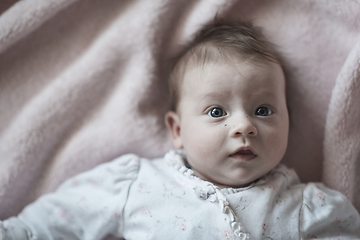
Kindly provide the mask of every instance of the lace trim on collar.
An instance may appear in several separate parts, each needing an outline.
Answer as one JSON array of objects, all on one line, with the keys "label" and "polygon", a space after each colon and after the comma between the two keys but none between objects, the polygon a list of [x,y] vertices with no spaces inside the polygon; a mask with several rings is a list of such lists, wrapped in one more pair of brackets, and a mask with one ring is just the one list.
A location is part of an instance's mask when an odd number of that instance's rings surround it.
[{"label": "lace trim on collar", "polygon": [[194,192],[200,199],[207,200],[211,202],[219,202],[220,211],[228,216],[228,220],[231,227],[233,231],[235,236],[242,240],[250,240],[250,234],[245,231],[243,226],[238,220],[237,216],[233,210],[230,206],[229,202],[226,197],[222,191],[226,190],[230,193],[234,193],[248,189],[255,186],[255,182],[249,186],[245,188],[233,189],[234,188],[221,189],[212,183],[201,179],[193,175],[194,171],[188,168],[184,165],[185,154],[184,151],[178,151],[170,150],[165,156],[165,161],[187,177],[192,179],[198,182],[200,186],[194,187]]}]

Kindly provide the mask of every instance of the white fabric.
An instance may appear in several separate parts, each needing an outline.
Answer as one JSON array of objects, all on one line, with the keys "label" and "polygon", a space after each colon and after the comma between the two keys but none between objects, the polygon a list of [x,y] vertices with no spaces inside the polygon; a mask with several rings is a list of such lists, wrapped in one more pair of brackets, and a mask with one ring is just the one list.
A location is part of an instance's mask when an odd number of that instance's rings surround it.
[{"label": "white fabric", "polygon": [[141,159],[135,155],[125,155],[111,162],[103,164],[88,172],[79,175],[65,182],[55,193],[46,195],[24,209],[18,217],[0,223],[0,240],[10,239],[23,240],[82,239],[86,240],[101,239],[109,235],[127,239],[237,239],[245,235],[250,239],[332,239],[337,236],[343,239],[360,239],[360,217],[356,210],[341,193],[331,190],[319,183],[301,184],[295,172],[282,165],[278,166],[267,175],[245,188],[231,189],[221,189],[192,175],[192,171],[185,167],[180,155],[172,151],[163,158],[153,160]]}]

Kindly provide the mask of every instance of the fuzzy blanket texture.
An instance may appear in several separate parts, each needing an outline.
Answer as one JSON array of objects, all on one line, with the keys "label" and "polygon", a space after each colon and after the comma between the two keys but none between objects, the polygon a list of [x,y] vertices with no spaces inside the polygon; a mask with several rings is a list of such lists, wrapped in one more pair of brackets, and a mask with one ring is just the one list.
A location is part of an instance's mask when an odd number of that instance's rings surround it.
[{"label": "fuzzy blanket texture", "polygon": [[182,0],[2,0],[0,6],[0,219],[5,219],[20,212],[23,207],[45,193],[53,191],[66,179],[125,153],[133,153],[150,158],[161,156],[172,147],[169,135],[164,124],[163,116],[167,109],[168,92],[166,83],[171,59],[202,25],[213,20],[215,16],[235,21],[251,21],[262,28],[266,37],[278,47],[285,60],[284,68],[287,76],[287,93],[290,112],[290,132],[288,150],[282,162],[296,170],[303,182],[320,181],[346,195],[359,211],[360,209],[360,43],[360,3],[354,0],[333,1],[317,0]]}]

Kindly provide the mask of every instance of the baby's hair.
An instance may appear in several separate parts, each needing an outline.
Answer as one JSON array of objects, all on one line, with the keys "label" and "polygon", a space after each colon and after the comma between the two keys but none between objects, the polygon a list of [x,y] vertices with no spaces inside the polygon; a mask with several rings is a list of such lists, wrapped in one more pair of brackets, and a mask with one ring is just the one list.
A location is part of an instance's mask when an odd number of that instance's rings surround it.
[{"label": "baby's hair", "polygon": [[272,44],[265,40],[259,27],[254,27],[250,22],[228,22],[221,20],[216,20],[213,22],[206,25],[195,35],[194,39],[185,46],[183,50],[175,60],[175,64],[170,74],[169,80],[170,100],[169,110],[176,111],[178,105],[181,88],[182,79],[189,62],[194,63],[199,66],[203,66],[207,63],[212,61],[229,60],[235,57],[239,57],[242,59],[251,59],[254,57],[259,57],[265,60],[280,64],[280,56],[276,53]]}]

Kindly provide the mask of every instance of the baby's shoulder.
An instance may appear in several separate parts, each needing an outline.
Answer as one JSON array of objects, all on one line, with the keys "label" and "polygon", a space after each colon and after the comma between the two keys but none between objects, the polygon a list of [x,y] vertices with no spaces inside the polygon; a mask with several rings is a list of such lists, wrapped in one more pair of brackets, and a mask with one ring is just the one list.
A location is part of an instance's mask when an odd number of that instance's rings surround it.
[{"label": "baby's shoulder", "polygon": [[99,188],[108,189],[114,188],[114,185],[120,185],[124,182],[129,181],[133,181],[137,178],[140,166],[140,157],[134,154],[125,154],[110,161],[102,163],[91,169],[76,175],[70,178],[60,185],[57,191],[61,191],[65,189],[86,189],[90,186],[95,186]]},{"label": "baby's shoulder", "polygon": [[303,203],[307,205],[311,208],[312,207],[324,207],[331,204],[348,202],[347,198],[341,193],[335,190],[329,188],[322,183],[320,182],[309,182],[311,183],[304,184],[303,197]]},{"label": "baby's shoulder", "polygon": [[279,165],[268,174],[268,180],[265,186],[279,186],[273,190],[275,197],[276,204],[273,204],[274,207],[273,212],[277,212],[276,210],[284,211],[284,208],[298,216],[299,232],[300,236],[305,239],[322,238],[329,236],[351,236],[340,239],[360,239],[360,217],[357,211],[348,199],[340,192],[329,188],[320,182],[301,183],[295,171],[283,165]]},{"label": "baby's shoulder", "polygon": [[299,193],[300,199],[297,199],[310,208],[316,208],[320,207],[324,208],[335,204],[339,204],[339,202],[342,206],[345,202],[351,205],[345,196],[341,193],[335,190],[329,188],[320,182],[301,183],[299,178],[294,170],[285,166],[281,164],[274,168],[268,175],[268,179],[267,184],[277,183],[283,187],[278,191],[290,192],[294,195],[294,191]]},{"label": "baby's shoulder", "polygon": [[95,173],[100,172],[110,176],[121,177],[125,179],[131,179],[135,180],[141,173],[146,175],[151,172],[156,172],[160,170],[165,166],[163,158],[156,158],[152,159],[143,157],[132,153],[128,153],[130,154],[125,154],[114,159],[113,160],[99,165],[90,171]]},{"label": "baby's shoulder", "polygon": [[301,234],[305,237],[322,238],[324,233],[334,236],[350,236],[352,237],[342,239],[360,239],[360,217],[357,211],[347,198],[341,193],[327,187],[322,183],[307,183],[303,191],[303,198],[299,221]]},{"label": "baby's shoulder", "polygon": [[335,190],[331,189],[321,182],[317,182],[301,183],[299,177],[293,169],[289,168],[282,164],[280,164],[275,168],[268,174],[269,179],[268,183],[275,182],[283,182],[283,186],[282,190],[287,191],[285,190],[295,189],[301,193],[301,199],[304,204],[313,205],[324,207],[325,205],[329,205],[337,203],[342,203],[348,201],[346,197],[341,193]]},{"label": "baby's shoulder", "polygon": [[83,174],[100,173],[105,173],[111,176],[112,175],[120,175],[128,173],[127,174],[129,178],[130,178],[138,172],[140,164],[140,160],[141,158],[135,154],[124,154],[108,162],[103,163],[95,167],[89,171]]}]

